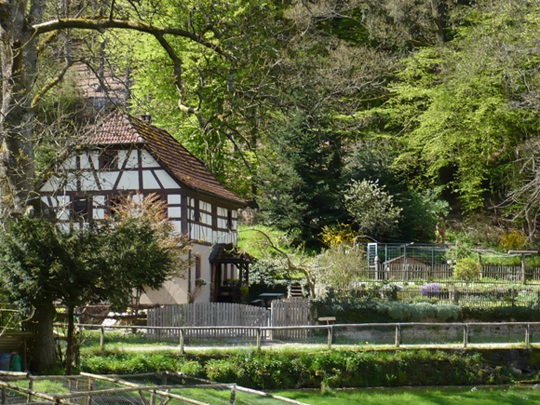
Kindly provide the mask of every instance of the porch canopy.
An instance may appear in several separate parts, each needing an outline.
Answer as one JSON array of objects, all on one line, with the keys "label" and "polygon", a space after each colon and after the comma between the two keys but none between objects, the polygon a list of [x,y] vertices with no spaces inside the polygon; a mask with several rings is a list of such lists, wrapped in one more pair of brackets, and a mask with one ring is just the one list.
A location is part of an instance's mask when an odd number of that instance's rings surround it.
[{"label": "porch canopy", "polygon": [[[241,287],[249,285],[249,265],[254,262],[254,258],[231,243],[226,244],[215,244],[209,257],[212,273],[211,277],[212,279],[211,302],[240,302],[242,298],[241,295]],[[232,279],[228,278],[232,267],[237,269],[237,276]]]}]

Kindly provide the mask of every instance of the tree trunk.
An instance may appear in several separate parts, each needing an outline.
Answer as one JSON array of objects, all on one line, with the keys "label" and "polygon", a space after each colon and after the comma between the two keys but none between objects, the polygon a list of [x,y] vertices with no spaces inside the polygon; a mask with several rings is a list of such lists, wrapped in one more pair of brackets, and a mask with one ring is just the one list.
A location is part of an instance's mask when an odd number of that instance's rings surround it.
[{"label": "tree trunk", "polygon": [[73,353],[73,348],[75,343],[74,340],[74,308],[71,304],[67,309],[68,310],[67,315],[68,319],[67,340],[67,344],[65,362],[65,375],[72,375],[72,369],[74,358]]},{"label": "tree trunk", "polygon": [[30,361],[30,367],[31,371],[41,373],[53,370],[56,366],[56,350],[53,329],[53,324],[56,313],[56,310],[52,302],[45,302],[37,308],[35,313],[30,323],[31,332],[33,332],[33,336],[31,348]]},{"label": "tree trunk", "polygon": [[[31,105],[37,61],[37,49],[35,40],[32,36],[33,31],[29,25],[31,19],[38,16],[39,12],[27,19],[26,12],[26,1],[15,1],[8,3],[0,4],[0,35],[1,91],[2,99],[0,113],[0,199],[2,205],[0,214],[8,215],[14,212],[23,212],[33,190],[34,182],[34,162],[32,138],[33,112]],[[36,8],[32,6],[32,11],[36,13]]]}]

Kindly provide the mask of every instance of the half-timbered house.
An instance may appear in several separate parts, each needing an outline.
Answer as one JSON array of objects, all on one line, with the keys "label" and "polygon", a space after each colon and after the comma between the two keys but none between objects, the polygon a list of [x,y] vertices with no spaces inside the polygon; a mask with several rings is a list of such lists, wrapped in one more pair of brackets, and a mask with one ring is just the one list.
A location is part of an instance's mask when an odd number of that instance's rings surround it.
[{"label": "half-timbered house", "polygon": [[98,123],[68,151],[65,157],[41,187],[41,200],[54,210],[59,221],[98,221],[111,214],[111,210],[120,196],[157,194],[167,204],[167,215],[176,232],[187,233],[192,241],[190,268],[185,270],[185,277],[176,277],[168,282],[158,291],[149,291],[141,297],[141,304],[169,304],[182,303],[195,299],[199,301],[238,301],[247,286],[249,258],[236,253],[238,210],[244,206],[244,201],[221,185],[200,161],[191,154],[167,132],[151,125],[148,118],[139,119],[116,110]]}]

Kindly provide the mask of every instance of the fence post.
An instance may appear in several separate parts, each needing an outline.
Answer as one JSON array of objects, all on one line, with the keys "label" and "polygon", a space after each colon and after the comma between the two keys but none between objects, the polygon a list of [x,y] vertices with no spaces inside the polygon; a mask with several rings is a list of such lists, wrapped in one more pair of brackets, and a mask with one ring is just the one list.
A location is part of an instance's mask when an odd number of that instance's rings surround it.
[{"label": "fence post", "polygon": [[161,384],[163,385],[167,385],[168,380],[168,376],[166,372],[162,372],[161,375]]},{"label": "fence post", "polygon": [[184,329],[182,328],[180,328],[179,333],[179,338],[180,354],[183,355],[185,354],[185,350],[184,333]]},{"label": "fence post", "polygon": [[256,329],[256,334],[257,350],[260,351],[261,349],[262,332],[260,327]]},{"label": "fence post", "polygon": [[3,386],[2,389],[2,404],[6,404],[8,403],[7,400],[7,394],[6,390],[7,390],[5,386]]},{"label": "fence post", "polygon": [[468,324],[464,324],[463,327],[463,347],[466,348],[467,348],[468,342],[468,332],[469,332],[468,328]]},{"label": "fence post", "polygon": [[400,347],[401,339],[401,325],[399,324],[397,324],[395,328],[395,345],[398,349]]},{"label": "fence post", "polygon": [[29,386],[29,391],[27,399],[28,404],[29,403],[33,402],[32,400],[32,396],[31,392],[32,392],[34,387],[33,383],[33,379],[31,378],[30,377],[28,388]]},{"label": "fence post", "polygon": [[527,324],[525,332],[525,344],[528,349],[530,346],[530,324]]},{"label": "fence post", "polygon": [[102,325],[100,328],[100,350],[102,350],[104,349],[105,339],[105,329]]},{"label": "fence post", "polygon": [[453,301],[454,305],[459,305],[459,293],[455,285],[453,285]]},{"label": "fence post", "polygon": [[333,331],[333,327],[334,326],[330,325],[328,327],[328,338],[327,336],[328,344],[328,349],[330,350],[332,349]]},{"label": "fence post", "polygon": [[235,405],[236,401],[236,388],[233,384],[233,386],[231,386],[230,401],[230,405]]}]

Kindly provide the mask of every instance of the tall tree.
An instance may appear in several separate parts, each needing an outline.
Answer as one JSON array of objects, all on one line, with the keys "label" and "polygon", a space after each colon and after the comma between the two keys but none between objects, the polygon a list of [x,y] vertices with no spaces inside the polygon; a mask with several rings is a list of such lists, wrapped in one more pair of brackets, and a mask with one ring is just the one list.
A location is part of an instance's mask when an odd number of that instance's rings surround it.
[{"label": "tall tree", "polygon": [[373,110],[378,120],[378,128],[389,135],[396,134],[403,145],[395,164],[410,180],[412,186],[422,190],[442,185],[457,198],[462,211],[469,212],[485,208],[490,199],[496,201],[509,185],[509,174],[515,148],[527,138],[538,131],[538,114],[537,103],[532,101],[538,89],[538,72],[534,67],[538,62],[538,45],[535,39],[538,34],[538,4],[515,0],[482,2],[464,10],[453,40],[441,46],[418,50],[403,60],[403,68],[397,75],[399,80],[392,85],[390,98],[382,107]]},{"label": "tall tree", "polygon": [[272,149],[262,169],[261,195],[258,200],[262,212],[268,222],[280,229],[289,230],[297,242],[305,241],[310,247],[315,247],[319,244],[317,240],[322,227],[337,222],[344,214],[338,191],[341,165],[339,135],[320,127],[313,121],[314,117],[305,116],[299,113],[277,130],[273,137]]},{"label": "tall tree", "polygon": [[[97,2],[85,1],[75,3],[64,1],[20,0],[0,1],[0,50],[2,103],[0,110],[0,141],[2,145],[2,155],[0,160],[2,213],[24,212],[25,206],[34,195],[34,161],[33,142],[35,109],[44,95],[60,81],[70,66],[78,60],[85,61],[85,50],[96,52],[100,48],[90,42],[87,46],[84,40],[94,41],[95,35],[82,36],[81,32],[92,32],[96,34],[110,30],[124,30],[146,34],[160,45],[171,61],[170,68],[173,72],[171,83],[177,93],[177,105],[182,109],[205,108],[187,105],[192,101],[184,79],[183,57],[171,43],[171,38],[180,37],[187,43],[195,43],[208,50],[226,64],[234,62],[230,51],[223,46],[228,37],[226,31],[220,32],[219,20],[206,24],[189,24],[196,17],[203,22],[205,14],[195,7],[186,9],[174,1],[164,3],[147,1],[136,2],[122,1]],[[162,18],[165,13],[184,11],[184,26],[162,25],[169,21]],[[57,67],[55,72],[40,68],[47,65]]]}]

